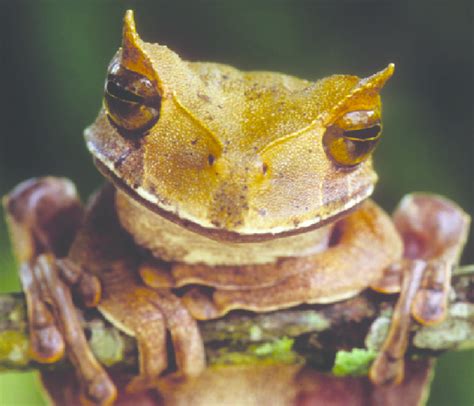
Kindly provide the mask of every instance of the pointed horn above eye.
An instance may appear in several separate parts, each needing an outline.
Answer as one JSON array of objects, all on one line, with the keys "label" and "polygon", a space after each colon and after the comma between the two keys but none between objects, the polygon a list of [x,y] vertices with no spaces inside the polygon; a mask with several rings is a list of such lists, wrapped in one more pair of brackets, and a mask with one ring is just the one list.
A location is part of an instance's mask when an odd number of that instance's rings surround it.
[{"label": "pointed horn above eye", "polygon": [[340,101],[332,110],[329,114],[325,115],[323,122],[328,124],[332,120],[355,106],[362,110],[375,108],[380,105],[379,96],[380,91],[384,86],[386,82],[390,79],[394,72],[395,66],[392,62],[386,68],[366,78],[360,79],[349,93],[345,96]]},{"label": "pointed horn above eye", "polygon": [[136,27],[134,19],[134,15],[133,10],[127,10],[124,17],[123,29],[122,38],[122,47],[125,53],[135,49],[139,46],[138,42],[140,38],[139,37],[136,31]]},{"label": "pointed horn above eye", "polygon": [[152,67],[151,61],[144,48],[145,44],[138,35],[134,19],[134,14],[132,10],[127,10],[124,17],[123,23],[121,55],[121,64],[127,69],[144,75],[151,80],[155,78],[155,73]]},{"label": "pointed horn above eye", "polygon": [[386,68],[366,78],[360,80],[359,85],[358,83],[358,88],[369,89],[373,89],[380,90],[391,77],[393,74],[395,69],[395,65],[391,62]]}]

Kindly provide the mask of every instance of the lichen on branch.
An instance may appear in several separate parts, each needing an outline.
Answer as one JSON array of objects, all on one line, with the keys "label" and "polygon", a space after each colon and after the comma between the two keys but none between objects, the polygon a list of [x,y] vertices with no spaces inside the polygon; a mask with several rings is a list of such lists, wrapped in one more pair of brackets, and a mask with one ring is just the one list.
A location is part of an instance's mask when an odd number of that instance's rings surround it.
[{"label": "lichen on branch", "polygon": [[[387,334],[392,309],[397,296],[387,296],[367,291],[351,299],[333,304],[304,306],[292,309],[260,314],[245,312],[234,312],[221,319],[199,322],[209,365],[235,364],[274,363],[301,364],[307,362],[318,370],[331,370],[337,375],[359,375],[365,373]],[[453,292],[448,317],[440,324],[428,327],[414,324],[409,346],[409,353],[413,355],[436,355],[443,351],[469,349],[474,348],[474,265],[458,269],[453,278]],[[39,369],[44,367],[30,358],[25,304],[23,295],[18,293],[0,295],[0,368],[7,370]],[[83,325],[93,352],[104,365],[128,369],[137,367],[137,352],[134,339],[121,332],[108,322],[96,310],[87,310],[82,315]],[[65,367],[64,361],[59,361],[53,368]]]}]

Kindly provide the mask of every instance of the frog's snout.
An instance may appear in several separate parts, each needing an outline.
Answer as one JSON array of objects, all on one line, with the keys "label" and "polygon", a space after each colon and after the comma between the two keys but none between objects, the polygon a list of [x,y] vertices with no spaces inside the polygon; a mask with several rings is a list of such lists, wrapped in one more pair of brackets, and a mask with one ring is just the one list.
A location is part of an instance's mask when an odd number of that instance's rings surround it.
[{"label": "frog's snout", "polygon": [[222,182],[212,195],[210,201],[211,206],[209,212],[209,219],[212,224],[219,228],[226,230],[233,230],[243,225],[245,216],[249,209],[248,200],[248,187],[246,183],[230,178]]}]

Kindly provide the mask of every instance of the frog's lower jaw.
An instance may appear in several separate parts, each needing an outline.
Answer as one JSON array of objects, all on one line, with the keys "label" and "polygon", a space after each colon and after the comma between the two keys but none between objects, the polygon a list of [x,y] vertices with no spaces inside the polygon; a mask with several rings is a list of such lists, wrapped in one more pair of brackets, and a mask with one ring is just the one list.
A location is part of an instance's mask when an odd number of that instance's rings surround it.
[{"label": "frog's lower jaw", "polygon": [[224,265],[239,265],[273,263],[281,257],[308,256],[318,253],[327,248],[333,225],[328,225],[308,232],[291,236],[263,241],[242,243],[225,241],[217,241],[189,230],[153,212],[118,189],[116,195],[116,204],[118,216],[121,224],[133,237],[138,245],[151,250],[155,256],[166,261],[192,264],[201,263],[209,266]]}]

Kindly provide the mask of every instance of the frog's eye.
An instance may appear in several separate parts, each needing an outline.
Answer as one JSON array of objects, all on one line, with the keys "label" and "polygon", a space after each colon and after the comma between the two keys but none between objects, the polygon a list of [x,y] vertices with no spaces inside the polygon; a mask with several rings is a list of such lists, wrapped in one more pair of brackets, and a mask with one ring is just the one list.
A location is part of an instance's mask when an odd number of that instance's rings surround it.
[{"label": "frog's eye", "polygon": [[323,137],[323,143],[327,153],[337,164],[350,167],[358,164],[368,158],[377,144],[381,133],[381,124],[379,120],[374,120],[370,114],[365,114],[361,115],[362,112],[356,112],[361,118],[357,120],[354,119],[355,113],[350,113],[332,125],[328,127]]},{"label": "frog's eye", "polygon": [[161,98],[156,86],[151,80],[140,74],[123,68],[119,63],[115,63],[110,67],[105,85],[104,98],[104,105],[109,117],[114,124],[126,134],[133,134],[142,133],[154,125],[160,116]]}]

